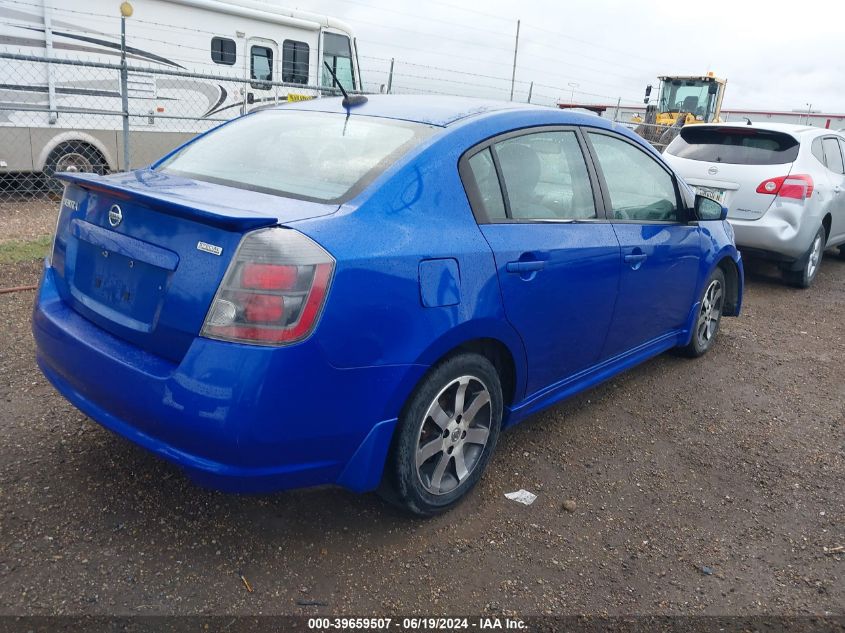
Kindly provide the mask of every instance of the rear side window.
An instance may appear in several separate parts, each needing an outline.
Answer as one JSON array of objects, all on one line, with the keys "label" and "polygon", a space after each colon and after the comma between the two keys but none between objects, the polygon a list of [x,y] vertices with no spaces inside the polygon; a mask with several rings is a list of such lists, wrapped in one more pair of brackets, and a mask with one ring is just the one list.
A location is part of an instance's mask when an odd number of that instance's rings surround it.
[{"label": "rear side window", "polygon": [[554,131],[529,134],[505,140],[495,144],[494,148],[499,162],[511,216],[514,220],[577,220],[597,217],[593,195],[584,157],[575,133],[571,131]]},{"label": "rear side window", "polygon": [[843,159],[837,139],[833,137],[827,137],[822,140],[822,145],[824,152],[825,159],[827,167],[835,173],[840,174],[845,173],[845,166],[843,166]]},{"label": "rear side window", "polygon": [[811,146],[811,151],[813,155],[821,164],[826,166],[826,160],[824,154],[824,150],[822,146],[822,137],[817,137],[819,138],[814,139]]},{"label": "rear side window", "polygon": [[308,83],[309,58],[310,53],[308,44],[304,42],[289,40],[283,41],[282,64],[282,82],[295,83],[304,85]]},{"label": "rear side window", "polygon": [[737,127],[705,127],[694,125],[682,128],[681,133],[666,149],[667,153],[684,159],[732,164],[765,165],[786,164],[794,162],[798,155],[799,143],[795,138],[787,134],[766,130],[756,129],[751,126]]},{"label": "rear side window", "polygon": [[314,201],[341,203],[354,195],[416,144],[433,133],[434,128],[421,124],[370,117],[347,116],[331,113],[274,110],[253,114],[231,122],[187,145],[155,168],[174,174],[233,187]]},{"label": "rear side window", "polygon": [[491,156],[491,150],[487,148],[471,157],[468,163],[477,192],[478,203],[487,219],[492,221],[506,219],[506,213],[501,190],[495,166]]},{"label": "rear side window", "polygon": [[236,61],[236,45],[235,41],[227,38],[215,37],[211,41],[211,58],[214,63],[226,65],[234,65]]},{"label": "rear side window", "polygon": [[639,221],[679,221],[677,197],[673,178],[654,158],[625,141],[604,134],[588,133],[594,149],[611,199],[612,215],[613,219]]}]

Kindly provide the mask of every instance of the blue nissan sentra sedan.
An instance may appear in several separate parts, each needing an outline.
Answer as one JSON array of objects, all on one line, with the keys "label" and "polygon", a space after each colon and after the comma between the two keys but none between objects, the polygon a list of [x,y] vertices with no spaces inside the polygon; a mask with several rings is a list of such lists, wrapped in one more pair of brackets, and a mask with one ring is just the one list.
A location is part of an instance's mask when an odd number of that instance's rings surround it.
[{"label": "blue nissan sentra sedan", "polygon": [[447,97],[374,96],[355,106],[334,98],[294,103],[244,116],[193,140],[149,168],[110,176],[64,174],[65,188],[52,253],[46,261],[33,318],[38,364],[51,383],[80,410],[110,430],[177,464],[200,484],[242,493],[333,483],[357,491],[379,490],[386,499],[423,516],[449,509],[475,485],[488,463],[501,429],[673,347],[698,357],[712,347],[722,316],[740,313],[744,271],[721,205],[695,195],[639,136],[600,118],[538,107]]}]

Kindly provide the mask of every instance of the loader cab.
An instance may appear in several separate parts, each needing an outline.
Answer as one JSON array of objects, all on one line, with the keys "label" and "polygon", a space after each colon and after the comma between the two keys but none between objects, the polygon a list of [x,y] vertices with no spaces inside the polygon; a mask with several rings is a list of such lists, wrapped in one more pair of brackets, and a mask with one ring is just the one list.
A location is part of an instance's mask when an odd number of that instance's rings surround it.
[{"label": "loader cab", "polygon": [[707,75],[687,77],[675,76],[667,76],[659,77],[660,83],[657,113],[657,123],[663,125],[673,125],[682,114],[686,116],[685,124],[718,122],[720,118],[722,101],[726,80],[716,78],[711,72]]}]

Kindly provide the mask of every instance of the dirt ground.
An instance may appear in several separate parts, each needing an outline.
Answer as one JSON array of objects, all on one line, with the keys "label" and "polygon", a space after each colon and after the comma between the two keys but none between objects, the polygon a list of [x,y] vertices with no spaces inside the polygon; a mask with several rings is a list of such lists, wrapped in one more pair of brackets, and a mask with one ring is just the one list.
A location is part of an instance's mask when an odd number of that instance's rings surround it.
[{"label": "dirt ground", "polygon": [[10,201],[5,199],[0,191],[0,244],[22,240],[31,240],[40,236],[52,234],[55,228],[59,203],[59,198],[53,199],[48,196],[22,201]]},{"label": "dirt ground", "polygon": [[[845,614],[845,403],[845,261],[826,257],[815,286],[806,292],[786,287],[763,265],[748,271],[744,315],[724,321],[717,346],[704,358],[694,361],[665,354],[504,434],[486,476],[468,499],[454,511],[429,521],[403,517],[374,497],[329,488],[256,497],[231,496],[196,488],[175,468],[95,425],[54,392],[35,367],[29,321],[33,292],[0,295],[4,320],[0,364],[0,614],[303,614],[307,615],[468,614]],[[36,262],[0,265],[0,288],[35,283],[40,268]],[[539,495],[528,508],[503,497],[522,487]],[[574,500],[574,512],[562,508],[564,500]]]}]

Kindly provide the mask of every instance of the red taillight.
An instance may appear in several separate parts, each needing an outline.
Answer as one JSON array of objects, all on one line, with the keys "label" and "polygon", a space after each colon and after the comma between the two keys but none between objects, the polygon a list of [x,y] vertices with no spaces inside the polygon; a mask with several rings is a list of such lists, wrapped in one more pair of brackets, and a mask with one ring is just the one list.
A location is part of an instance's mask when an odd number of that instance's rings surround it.
[{"label": "red taillight", "polygon": [[284,315],[284,297],[278,295],[256,294],[247,295],[246,299],[243,303],[243,312],[245,320],[252,323],[272,323],[281,321]]},{"label": "red taillight", "polygon": [[334,259],[309,238],[294,230],[274,228],[260,230],[245,236],[229,267],[203,325],[202,335],[223,340],[270,345],[286,344],[303,339],[313,330],[323,307],[334,268]]},{"label": "red taillight", "polygon": [[269,264],[245,263],[242,268],[241,282],[244,288],[272,290],[288,290],[294,287],[297,280],[298,270],[296,266]]},{"label": "red taillight", "polygon": [[792,175],[776,177],[763,181],[756,189],[757,193],[773,195],[801,200],[811,197],[814,189],[814,183],[812,177],[806,174],[792,174]]}]

